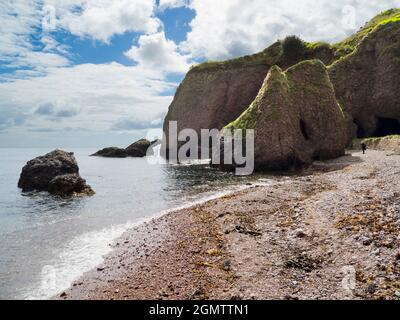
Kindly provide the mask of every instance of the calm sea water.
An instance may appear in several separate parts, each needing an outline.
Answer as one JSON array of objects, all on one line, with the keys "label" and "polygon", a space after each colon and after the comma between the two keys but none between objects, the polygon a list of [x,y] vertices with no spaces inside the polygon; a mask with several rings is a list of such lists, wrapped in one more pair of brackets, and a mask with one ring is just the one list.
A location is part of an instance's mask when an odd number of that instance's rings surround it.
[{"label": "calm sea water", "polygon": [[128,229],[161,213],[166,210],[187,205],[194,202],[217,196],[222,192],[232,191],[247,182],[260,179],[260,177],[245,178],[219,172],[204,165],[178,166],[160,165],[151,165],[144,159],[108,159],[88,156],[96,150],[78,149],[67,151],[74,151],[80,167],[80,173],[97,193],[94,197],[76,198],[66,200],[51,196],[46,193],[23,193],[16,187],[22,167],[28,160],[51,151],[50,149],[0,149],[0,299],[46,299],[67,288],[75,279],[102,262],[102,257],[110,251],[110,243]]}]

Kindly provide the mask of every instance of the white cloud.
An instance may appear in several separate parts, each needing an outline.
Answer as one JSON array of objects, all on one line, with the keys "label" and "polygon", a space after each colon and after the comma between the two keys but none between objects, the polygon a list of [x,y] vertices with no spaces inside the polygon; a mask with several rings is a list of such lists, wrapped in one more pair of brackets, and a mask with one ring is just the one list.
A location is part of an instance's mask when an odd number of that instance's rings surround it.
[{"label": "white cloud", "polygon": [[170,8],[176,8],[188,5],[190,1],[191,0],[160,0],[159,3],[159,8],[160,10],[164,10]]},{"label": "white cloud", "polygon": [[[309,41],[337,41],[356,31],[358,27],[381,11],[400,6],[400,0],[373,1],[349,0],[330,1],[292,0],[160,0],[158,7],[155,0],[16,0],[0,2],[0,63],[11,68],[20,68],[11,75],[0,75],[0,134],[15,139],[36,138],[41,141],[48,136],[46,132],[55,132],[51,136],[55,141],[66,138],[62,134],[75,134],[76,145],[81,143],[83,132],[94,132],[105,139],[125,131],[131,132],[159,126],[172,98],[169,94],[176,85],[166,80],[167,73],[186,72],[191,58],[223,59],[256,52],[265,48],[278,39],[290,34],[296,34]],[[57,42],[51,33],[38,34],[43,18],[42,5],[53,5],[56,10],[56,27],[72,33],[77,36],[107,42],[115,35],[131,31],[140,33],[139,42],[124,54],[138,63],[136,67],[127,67],[117,63],[95,65],[87,64],[72,66],[69,60],[69,48]],[[158,10],[172,9],[186,5],[197,12],[186,40],[179,44],[166,38],[163,25],[157,17]],[[355,28],[350,28],[342,23],[346,4],[355,7]],[[40,40],[41,50],[32,41],[32,37]]]},{"label": "white cloud", "polygon": [[[400,5],[399,0],[378,1],[344,0],[335,1],[327,0],[316,1],[310,0],[297,1],[291,0],[251,0],[247,1],[235,0],[191,0],[190,7],[196,11],[196,17],[191,23],[192,31],[188,33],[187,41],[181,44],[181,48],[197,57],[205,57],[209,59],[220,59],[233,57],[256,52],[265,48],[275,41],[291,34],[297,34],[309,41],[338,41],[355,31],[368,20],[381,11]],[[355,9],[355,25],[353,29],[342,23],[348,12],[344,9],[350,5]]]},{"label": "white cloud", "polygon": [[60,1],[48,0],[47,4],[55,4],[59,25],[73,34],[82,37],[88,37],[105,42],[109,42],[112,36],[131,31],[147,33],[152,33],[157,31],[161,26],[161,22],[155,17],[154,12],[156,7],[155,0],[110,0]]},{"label": "white cloud", "polygon": [[171,73],[175,72],[179,73],[179,72],[183,73],[187,71],[189,67],[188,60],[188,56],[181,55],[178,51],[177,45],[173,41],[166,39],[164,32],[161,32],[149,35],[142,35],[139,39],[138,46],[133,46],[130,50],[125,53],[126,56],[135,61],[141,66],[162,72]]},{"label": "white cloud", "polygon": [[[106,132],[119,126],[119,130],[134,130],[133,125],[131,129],[126,121],[134,119],[138,122],[148,123],[152,126],[160,121],[161,115],[165,113],[173,97],[162,94],[175,88],[175,84],[165,81],[159,72],[139,67],[127,67],[117,63],[111,63],[102,65],[86,64],[64,68],[53,68],[44,76],[17,80],[10,82],[0,83],[0,108],[2,116],[0,116],[0,129],[6,129],[19,131],[29,129],[34,130],[43,129],[60,131],[65,125],[76,131],[82,128],[89,131]],[[15,125],[22,124],[23,119],[25,129]],[[69,119],[73,117],[73,122]]]},{"label": "white cloud", "polygon": [[[36,69],[42,72],[51,67],[67,66],[69,63],[68,59],[59,54],[60,53],[55,47],[47,52],[39,51],[38,46],[32,44],[31,39],[38,36],[38,29],[41,25],[42,17],[41,11],[42,5],[40,1],[36,0],[29,1],[19,0],[14,1],[4,1],[0,2],[0,61],[5,66],[11,68],[20,68],[24,67]],[[42,39],[49,44],[52,40],[51,36],[46,36]]]}]

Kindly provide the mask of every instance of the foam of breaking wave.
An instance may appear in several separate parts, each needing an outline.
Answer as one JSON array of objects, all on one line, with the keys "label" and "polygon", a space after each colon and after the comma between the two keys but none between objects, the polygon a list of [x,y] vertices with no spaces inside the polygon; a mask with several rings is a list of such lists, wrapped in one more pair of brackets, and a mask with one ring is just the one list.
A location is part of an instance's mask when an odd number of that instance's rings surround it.
[{"label": "foam of breaking wave", "polygon": [[213,192],[207,193],[197,200],[182,205],[177,207],[159,212],[156,214],[134,222],[130,222],[96,231],[86,233],[75,238],[57,253],[53,263],[43,267],[39,281],[36,286],[28,291],[23,297],[27,299],[48,299],[55,296],[64,290],[70,287],[72,283],[78,279],[85,273],[93,269],[104,261],[104,257],[114,249],[109,245],[120,237],[128,230],[174,211],[188,208],[238,192],[256,186],[266,186],[270,182],[263,180],[258,183],[250,185],[240,185],[221,192]]}]

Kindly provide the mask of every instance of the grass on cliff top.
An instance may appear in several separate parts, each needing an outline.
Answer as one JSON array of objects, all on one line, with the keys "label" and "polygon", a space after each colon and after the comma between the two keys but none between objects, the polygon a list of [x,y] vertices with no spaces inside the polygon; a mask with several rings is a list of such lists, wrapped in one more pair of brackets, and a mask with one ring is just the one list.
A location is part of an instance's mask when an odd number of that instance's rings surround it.
[{"label": "grass on cliff top", "polygon": [[[241,57],[234,59],[223,61],[208,61],[195,66],[192,66],[191,71],[212,70],[219,69],[223,70],[225,69],[254,66],[261,65],[271,66],[277,64],[281,61],[283,53],[282,42],[278,41],[266,49],[259,53],[254,54]],[[308,42],[304,42],[305,47],[304,58],[305,59],[314,52],[326,48],[331,49],[330,44],[325,42],[316,42],[312,43]]]},{"label": "grass on cliff top", "polygon": [[258,53],[224,61],[208,61],[192,67],[190,71],[197,71],[215,69],[225,69],[254,66],[261,65],[266,65],[271,66],[277,63],[281,55],[282,47],[280,42],[277,42],[272,45],[266,49],[259,53]]},{"label": "grass on cliff top", "polygon": [[348,38],[340,42],[333,45],[333,47],[336,51],[339,58],[353,52],[365,37],[373,31],[380,26],[385,25],[391,23],[395,23],[400,21],[400,9],[390,9],[380,14],[371,20],[356,33]]},{"label": "grass on cliff top", "polygon": [[[400,21],[400,9],[390,9],[380,14],[371,20],[355,34],[344,40],[338,43],[331,45],[325,42],[312,42],[314,43],[305,42],[305,59],[306,59],[315,52],[324,49],[331,49],[335,51],[335,61],[353,52],[365,37],[380,26],[392,23],[396,23]],[[225,61],[208,61],[192,67],[190,71],[195,71],[219,69],[223,70],[226,69],[262,65],[272,66],[279,63],[282,57],[282,41],[278,41],[260,53],[259,53]]]}]

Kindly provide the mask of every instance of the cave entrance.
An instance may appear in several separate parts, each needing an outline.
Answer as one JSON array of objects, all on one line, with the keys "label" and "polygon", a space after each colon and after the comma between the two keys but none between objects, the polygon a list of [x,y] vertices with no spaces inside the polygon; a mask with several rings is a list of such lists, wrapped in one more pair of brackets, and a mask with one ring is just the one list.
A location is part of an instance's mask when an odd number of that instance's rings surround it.
[{"label": "cave entrance", "polygon": [[309,136],[306,124],[303,120],[300,120],[300,126],[301,132],[303,136],[306,139],[304,140],[309,140]]},{"label": "cave entrance", "polygon": [[364,138],[366,134],[365,135],[365,131],[363,127],[360,123],[360,122],[355,119],[354,122],[357,128],[357,138],[362,139],[360,138]]},{"label": "cave entrance", "polygon": [[382,137],[390,135],[399,135],[400,133],[400,121],[396,119],[390,118],[377,118],[377,124],[376,129],[373,135],[375,137]]}]

